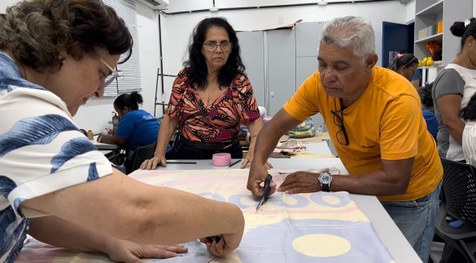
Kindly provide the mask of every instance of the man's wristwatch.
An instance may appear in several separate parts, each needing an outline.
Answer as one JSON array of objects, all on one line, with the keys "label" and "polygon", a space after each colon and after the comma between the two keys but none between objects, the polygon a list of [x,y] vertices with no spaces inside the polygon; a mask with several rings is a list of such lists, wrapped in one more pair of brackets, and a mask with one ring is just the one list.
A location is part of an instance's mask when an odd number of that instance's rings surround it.
[{"label": "man's wristwatch", "polygon": [[323,172],[319,175],[318,179],[320,183],[321,189],[322,191],[329,192],[331,183],[333,178],[331,174],[327,172]]}]

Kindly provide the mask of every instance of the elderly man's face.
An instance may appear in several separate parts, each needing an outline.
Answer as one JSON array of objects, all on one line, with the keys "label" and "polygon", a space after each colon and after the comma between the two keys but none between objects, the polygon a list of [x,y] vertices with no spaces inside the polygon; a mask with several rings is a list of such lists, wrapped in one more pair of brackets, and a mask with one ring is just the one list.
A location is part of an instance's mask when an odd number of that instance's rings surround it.
[{"label": "elderly man's face", "polygon": [[371,69],[374,65],[374,63],[362,64],[360,59],[355,56],[351,47],[343,48],[333,44],[321,43],[319,50],[318,61],[319,69],[322,83],[327,94],[332,97],[346,99],[353,101],[360,96],[367,86],[371,73]]}]

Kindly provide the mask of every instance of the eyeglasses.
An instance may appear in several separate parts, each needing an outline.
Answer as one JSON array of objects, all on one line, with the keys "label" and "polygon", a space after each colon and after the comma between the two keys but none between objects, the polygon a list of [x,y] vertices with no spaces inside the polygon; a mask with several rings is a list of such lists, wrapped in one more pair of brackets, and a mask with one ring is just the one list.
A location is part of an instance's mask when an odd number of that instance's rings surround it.
[{"label": "eyeglasses", "polygon": [[336,134],[337,141],[341,144],[346,146],[349,145],[349,140],[348,135],[345,128],[343,118],[344,118],[343,113],[342,105],[342,101],[341,99],[339,100],[340,104],[340,109],[338,110],[335,102],[334,100],[334,105],[336,109],[335,111],[331,110],[331,112],[333,115],[333,120],[335,125],[339,127],[339,129]]},{"label": "eyeglasses", "polygon": [[107,75],[104,81],[103,86],[104,87],[106,87],[112,82],[120,76],[118,71],[113,68],[105,61],[97,55],[96,54],[96,58],[106,66],[111,72],[108,76]]},{"label": "eyeglasses", "polygon": [[224,51],[228,51],[230,50],[232,45],[230,41],[226,40],[220,42],[214,41],[208,41],[203,44],[205,48],[209,51],[214,51],[216,50],[218,46]]}]

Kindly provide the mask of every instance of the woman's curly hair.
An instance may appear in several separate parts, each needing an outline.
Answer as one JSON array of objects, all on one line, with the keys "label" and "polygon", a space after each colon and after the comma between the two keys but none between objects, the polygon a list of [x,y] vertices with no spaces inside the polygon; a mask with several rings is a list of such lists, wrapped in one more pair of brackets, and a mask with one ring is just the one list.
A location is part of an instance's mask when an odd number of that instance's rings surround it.
[{"label": "woman's curly hair", "polygon": [[114,9],[104,4],[99,0],[34,0],[32,1],[23,1],[8,8],[5,14],[0,17],[0,49],[11,51],[14,57],[23,64],[27,65],[39,72],[59,70],[63,62],[59,52],[65,51],[79,61],[82,57],[84,52],[90,55],[100,48],[105,48],[111,55],[118,55],[128,52],[127,56],[121,62],[125,62],[130,56],[132,51],[133,39],[123,20],[118,17]]}]

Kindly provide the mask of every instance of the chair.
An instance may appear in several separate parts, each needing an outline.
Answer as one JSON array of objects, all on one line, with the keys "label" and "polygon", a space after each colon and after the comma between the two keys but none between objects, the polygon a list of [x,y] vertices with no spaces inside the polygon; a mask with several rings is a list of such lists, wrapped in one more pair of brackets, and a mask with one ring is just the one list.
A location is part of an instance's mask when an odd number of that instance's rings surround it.
[{"label": "chair", "polygon": [[156,142],[154,142],[154,143],[136,148],[136,149],[129,154],[127,158],[125,163],[126,173],[128,174],[140,168],[140,166],[144,160],[154,157],[154,154],[156,146]]},{"label": "chair", "polygon": [[444,171],[440,209],[437,216],[435,233],[446,242],[446,244],[457,250],[465,257],[468,262],[476,262],[476,186],[476,168],[468,164],[448,160],[441,158]]}]

